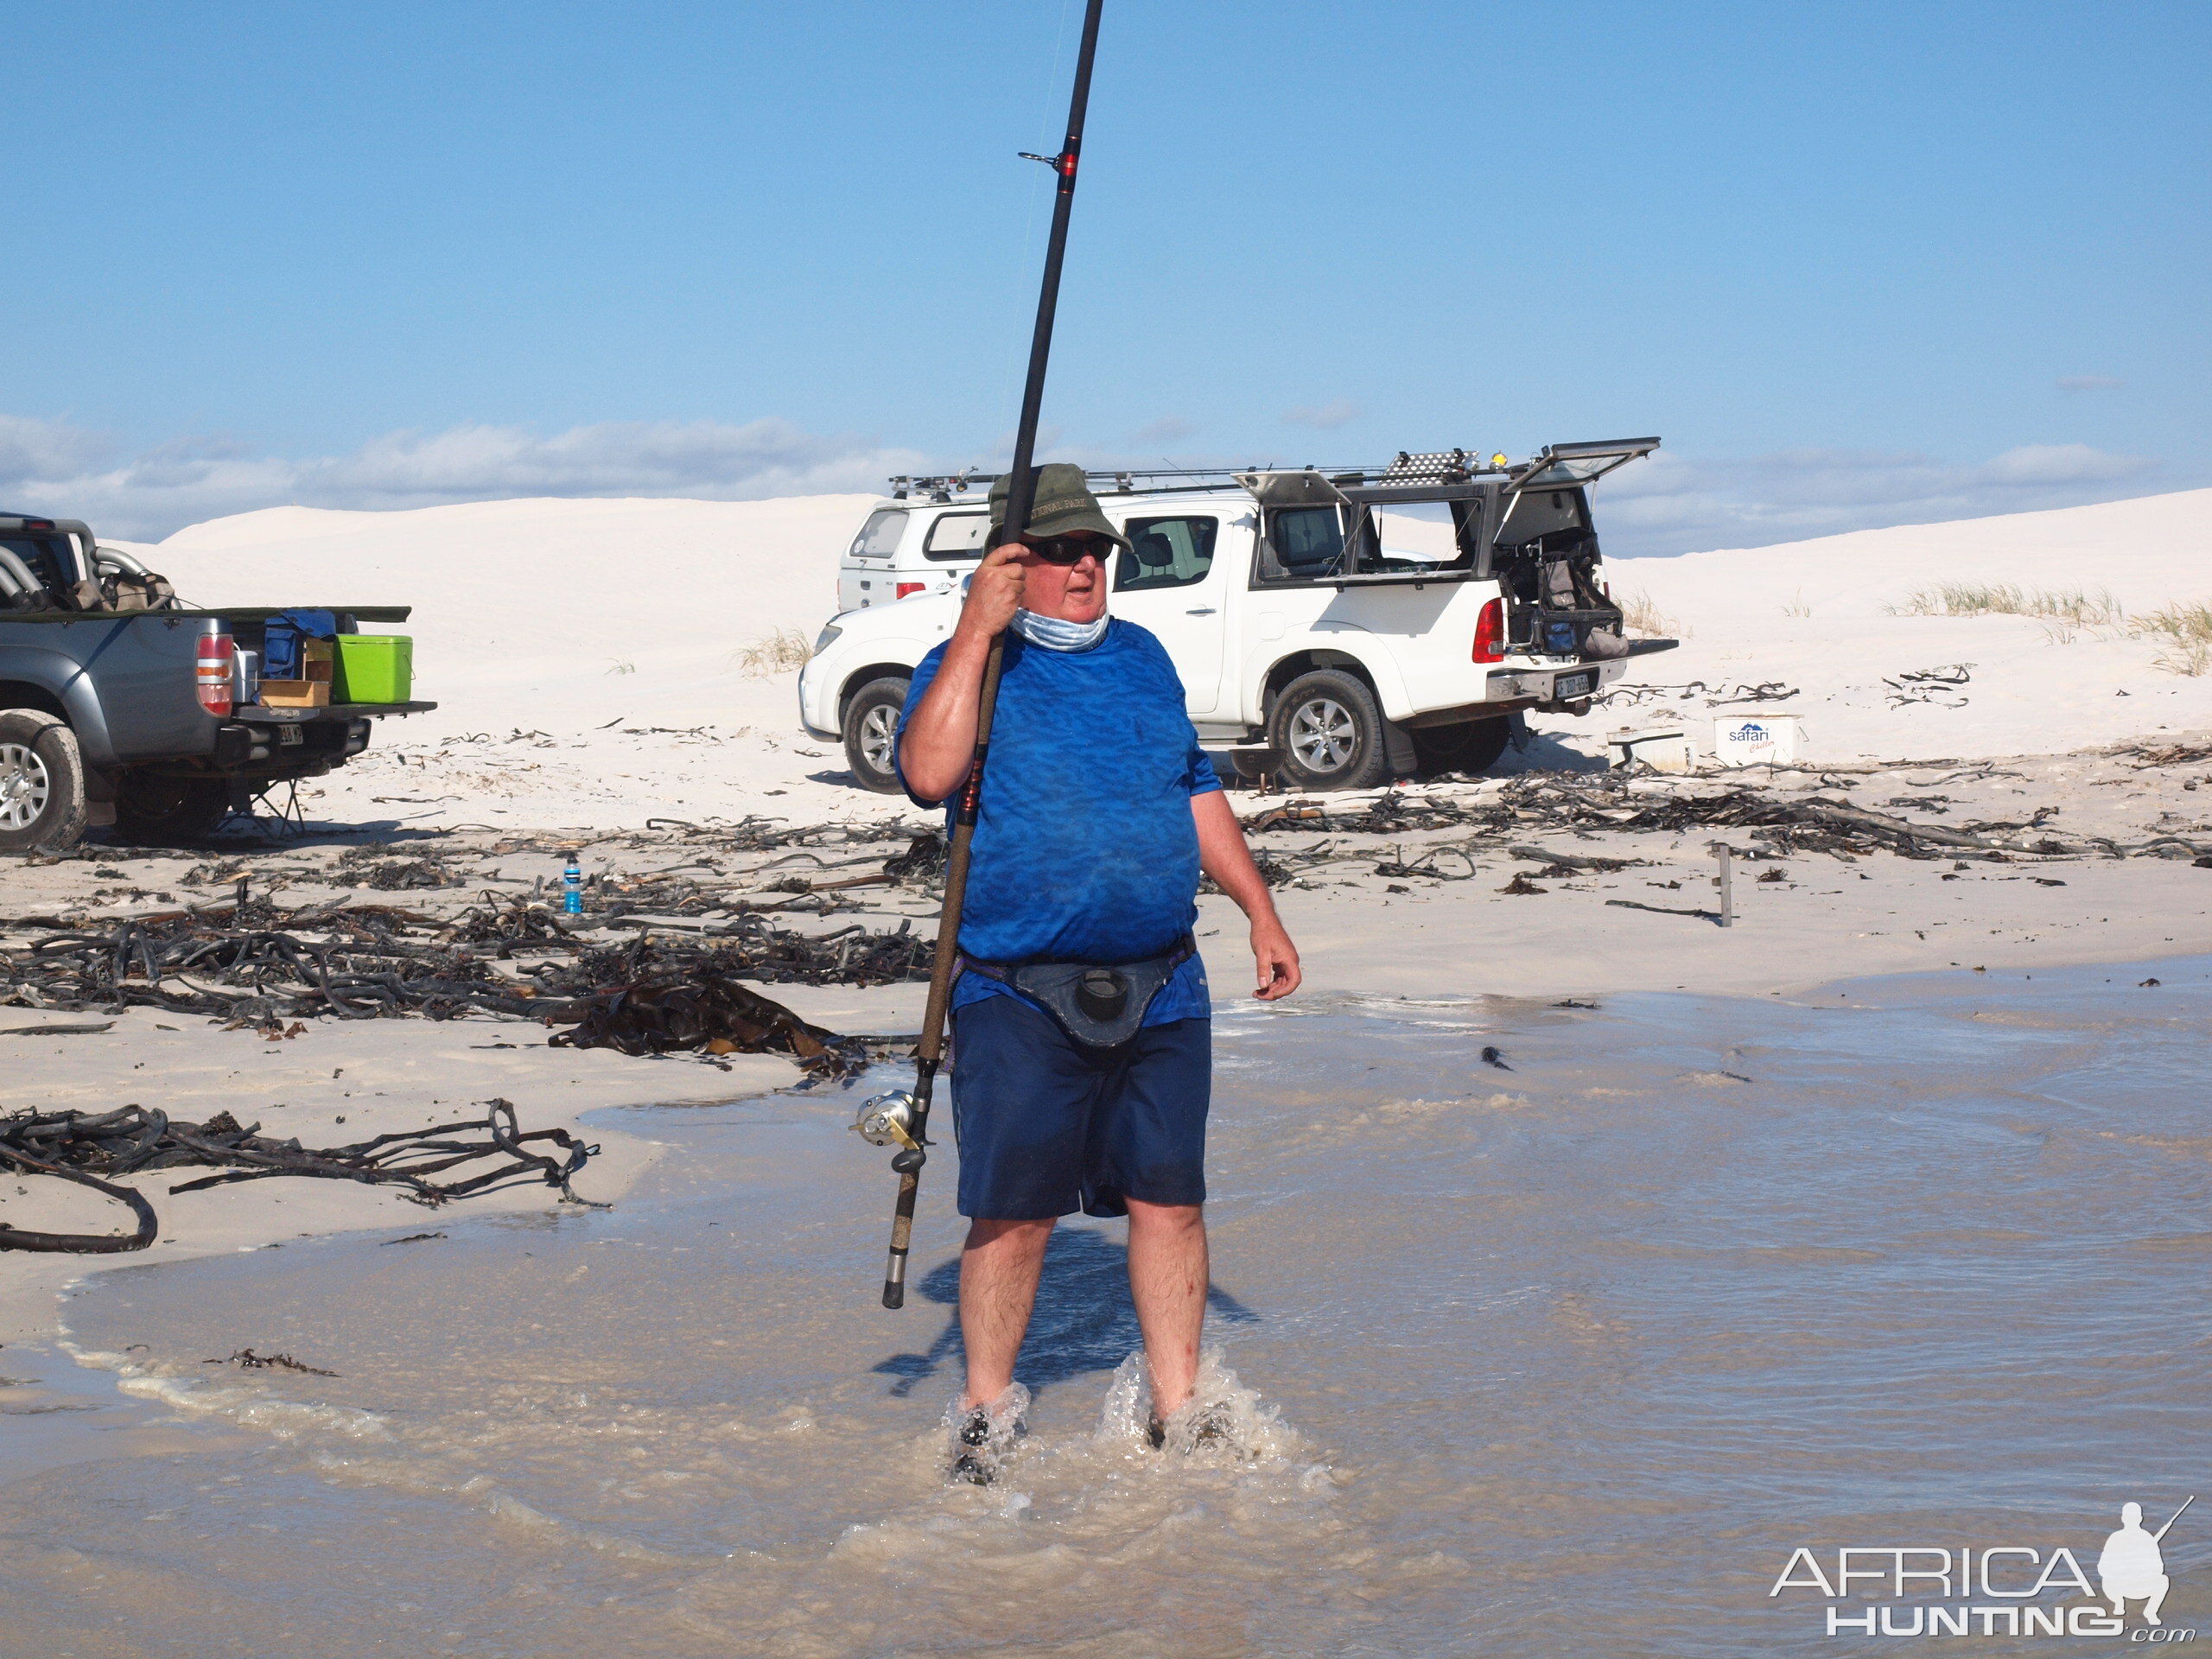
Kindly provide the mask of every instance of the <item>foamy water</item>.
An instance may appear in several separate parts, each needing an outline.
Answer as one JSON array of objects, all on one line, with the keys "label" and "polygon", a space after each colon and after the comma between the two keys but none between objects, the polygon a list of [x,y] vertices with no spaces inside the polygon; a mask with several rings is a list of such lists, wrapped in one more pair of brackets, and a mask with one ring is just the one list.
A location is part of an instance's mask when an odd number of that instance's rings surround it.
[{"label": "foamy water", "polygon": [[[1079,1223],[1057,1236],[1023,1367],[1030,1432],[993,1488],[945,1486],[942,1415],[958,1379],[950,1147],[929,1168],[908,1309],[874,1306],[893,1178],[845,1128],[853,1096],[791,1096],[620,1117],[681,1149],[614,1212],[429,1220],[443,1241],[306,1240],[248,1256],[99,1274],[63,1310],[84,1378],[160,1435],[143,1453],[49,1469],[0,1489],[0,1652],[31,1654],[1765,1654],[1826,1648],[1821,1597],[1766,1592],[1797,1547],[2065,1542],[2089,1560],[2127,1497],[2160,1516],[2211,1479],[2204,1369],[2211,1136],[2201,1077],[2212,975],[2199,959],[2133,969],[1854,982],[1799,1003],[1639,995],[1589,1009],[1468,1000],[1345,1001],[1224,1015],[1212,1158],[1215,1273],[1206,1389],[1229,1406],[1235,1432],[1183,1455],[1151,1452],[1119,1226]],[[2191,1625],[2212,1523],[2168,1540],[2169,1624]],[[338,1371],[334,1379],[200,1363],[249,1345]],[[1999,1634],[1974,1650],[2043,1649]]]}]

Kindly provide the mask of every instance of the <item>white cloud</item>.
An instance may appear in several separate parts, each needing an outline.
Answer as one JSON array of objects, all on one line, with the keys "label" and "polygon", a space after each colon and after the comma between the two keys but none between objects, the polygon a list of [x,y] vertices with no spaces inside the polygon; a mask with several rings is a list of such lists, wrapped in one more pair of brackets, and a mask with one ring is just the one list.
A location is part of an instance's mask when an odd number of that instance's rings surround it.
[{"label": "white cloud", "polygon": [[2149,492],[2158,462],[2150,458],[2115,454],[2081,444],[2020,446],[1977,465],[1956,465],[1916,454],[1804,448],[1738,460],[1688,458],[1664,451],[1628,467],[1601,486],[1599,523],[1611,550],[1630,554],[1666,554],[1700,549],[1757,546],[1891,524],[1934,522],[2078,505]]},{"label": "white cloud", "polygon": [[2126,383],[2123,379],[2106,375],[2087,374],[2062,377],[2055,384],[2057,390],[2069,392],[2078,392],[2122,389]]},{"label": "white cloud", "polygon": [[11,507],[79,518],[116,537],[154,540],[194,521],[277,505],[391,509],[534,495],[680,497],[730,500],[878,488],[893,474],[918,470],[926,461],[918,452],[877,446],[849,435],[810,435],[785,421],[602,423],[543,437],[521,428],[468,425],[438,433],[398,432],[375,438],[350,454],[291,460],[257,455],[246,446],[225,439],[181,439],[125,460],[111,441],[62,423],[0,416],[0,501]]},{"label": "white cloud", "polygon": [[[57,421],[50,422],[0,414],[0,490],[18,491],[32,480],[77,475],[110,462],[115,447],[104,437]],[[10,506],[29,506],[11,494],[5,498]]]},{"label": "white cloud", "polygon": [[[944,459],[842,435],[811,435],[785,421],[598,423],[543,437],[521,428],[479,425],[384,435],[347,454],[297,459],[270,457],[224,437],[178,440],[131,456],[111,438],[66,423],[0,415],[0,508],[81,518],[109,537],[153,541],[206,518],[281,505],[391,509],[526,496],[632,496],[734,499],[878,489],[892,474],[944,470]],[[1744,459],[1686,457],[1669,450],[1629,467],[1601,486],[1600,524],[1614,553],[1665,554],[1700,548],[1760,545],[1862,528],[2075,505],[2188,485],[2159,478],[2158,462],[2074,443],[2020,446],[1977,465],[1956,465],[1912,453],[1802,448]],[[1157,464],[1156,454],[1060,450],[1057,430],[1040,434],[1039,454],[1095,467]],[[1309,413],[1357,412],[1344,403]]]},{"label": "white cloud", "polygon": [[1325,429],[1341,426],[1357,418],[1361,411],[1357,405],[1344,398],[1336,398],[1318,406],[1300,406],[1287,410],[1282,418],[1289,423]]}]

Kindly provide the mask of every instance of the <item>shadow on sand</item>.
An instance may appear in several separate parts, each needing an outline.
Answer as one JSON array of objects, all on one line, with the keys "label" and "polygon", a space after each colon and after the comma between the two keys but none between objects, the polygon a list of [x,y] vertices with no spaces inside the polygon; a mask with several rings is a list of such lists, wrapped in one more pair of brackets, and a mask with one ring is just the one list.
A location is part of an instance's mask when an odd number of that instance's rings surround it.
[{"label": "shadow on sand", "polygon": [[[1048,1246],[1035,1306],[1018,1370],[1019,1377],[1034,1391],[1088,1374],[1111,1370],[1142,1343],[1128,1288],[1126,1244],[1093,1228],[1056,1228]],[[934,1266],[913,1287],[924,1300],[954,1310],[926,1352],[893,1355],[871,1368],[874,1373],[896,1377],[890,1393],[903,1398],[961,1354],[961,1334],[957,1309],[960,1261],[956,1256]],[[1261,1318],[1217,1286],[1208,1287],[1210,1317],[1231,1324],[1250,1324]]]}]

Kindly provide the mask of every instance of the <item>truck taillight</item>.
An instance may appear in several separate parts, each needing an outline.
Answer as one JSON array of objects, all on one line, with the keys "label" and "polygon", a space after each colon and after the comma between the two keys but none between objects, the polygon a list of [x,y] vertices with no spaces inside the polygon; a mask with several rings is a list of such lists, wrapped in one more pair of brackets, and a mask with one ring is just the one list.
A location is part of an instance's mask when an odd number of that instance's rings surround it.
[{"label": "truck taillight", "polygon": [[218,717],[229,717],[233,709],[234,651],[232,637],[225,632],[202,634],[198,640],[195,664],[195,679],[198,699],[205,712]]},{"label": "truck taillight", "polygon": [[1496,663],[1503,658],[1503,608],[1502,599],[1494,599],[1487,602],[1480,610],[1473,636],[1471,659],[1476,664]]},{"label": "truck taillight", "polygon": [[912,594],[923,592],[927,583],[918,582],[902,582],[896,584],[895,598],[903,599]]}]

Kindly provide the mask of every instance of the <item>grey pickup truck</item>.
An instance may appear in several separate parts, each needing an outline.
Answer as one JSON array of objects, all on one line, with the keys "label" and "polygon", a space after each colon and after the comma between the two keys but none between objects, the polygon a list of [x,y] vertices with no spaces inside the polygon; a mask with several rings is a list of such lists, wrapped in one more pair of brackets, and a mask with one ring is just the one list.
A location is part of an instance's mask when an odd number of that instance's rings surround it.
[{"label": "grey pickup truck", "polygon": [[[0,512],[0,853],[67,849],[91,826],[111,825],[118,837],[149,844],[193,840],[274,784],[326,773],[366,747],[374,717],[429,711],[433,702],[329,702],[325,706],[273,707],[260,702],[255,672],[270,620],[284,613],[279,607],[200,609],[179,602],[166,582],[127,553],[99,545],[82,522]],[[359,624],[404,622],[409,607],[331,607],[339,633],[359,632]]]}]

